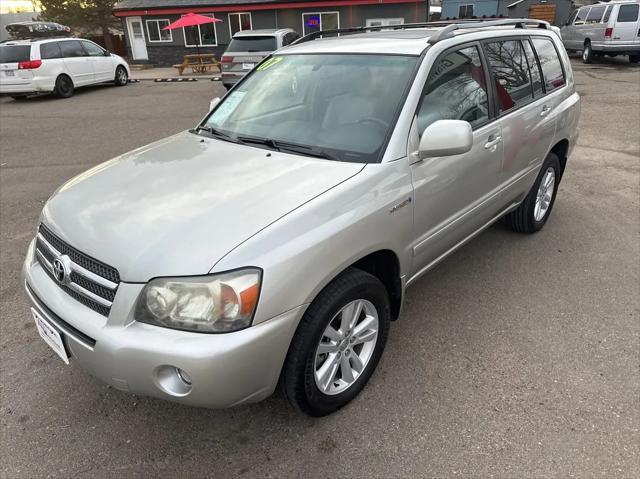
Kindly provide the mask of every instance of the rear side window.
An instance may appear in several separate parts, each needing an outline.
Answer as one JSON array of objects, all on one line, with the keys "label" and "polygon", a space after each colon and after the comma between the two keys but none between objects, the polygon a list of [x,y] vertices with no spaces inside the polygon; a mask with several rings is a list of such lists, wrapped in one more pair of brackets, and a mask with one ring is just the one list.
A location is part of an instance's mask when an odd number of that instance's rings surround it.
[{"label": "rear side window", "polygon": [[232,39],[226,51],[229,52],[261,52],[265,51],[270,52],[275,51],[277,48],[276,38],[272,36],[255,36],[251,37],[237,37]]},{"label": "rear side window", "polygon": [[533,37],[532,42],[539,59],[543,74],[545,89],[547,93],[551,92],[556,89],[564,86],[566,82],[561,62],[557,51],[551,40],[546,38],[537,38]]},{"label": "rear side window", "polygon": [[489,114],[487,90],[487,84],[478,49],[475,45],[445,54],[439,58],[432,68],[418,112],[417,123],[419,133],[421,136],[425,128],[437,120],[446,119],[452,119],[468,121],[472,126],[477,126],[488,120]]},{"label": "rear side window", "polygon": [[592,7],[586,19],[586,24],[600,23],[601,21],[606,8],[606,6],[596,6]]},{"label": "rear side window", "polygon": [[604,16],[602,20],[603,23],[607,23],[609,20],[611,12],[613,7],[612,6],[608,6],[606,9]]},{"label": "rear side window", "polygon": [[80,57],[87,56],[80,42],[76,40],[71,40],[69,41],[64,41],[59,43],[62,53],[63,57],[67,58],[72,57]]},{"label": "rear side window", "polygon": [[41,59],[51,59],[62,58],[62,53],[58,42],[51,42],[49,43],[44,43],[40,45],[40,51]]},{"label": "rear side window", "polygon": [[520,40],[507,40],[509,41],[493,42],[485,44],[485,51],[494,78],[500,113],[523,105],[529,101],[532,97],[531,80],[529,74],[529,68]]},{"label": "rear side window", "polygon": [[528,40],[524,40],[523,45],[528,64],[535,98],[543,95],[543,89],[542,76],[539,63],[535,55],[532,47]]},{"label": "rear side window", "polygon": [[29,61],[30,57],[31,45],[0,45],[0,63],[16,63],[24,61]]},{"label": "rear side window", "polygon": [[633,4],[631,5],[620,5],[618,13],[617,22],[635,22],[638,20],[639,4]]}]

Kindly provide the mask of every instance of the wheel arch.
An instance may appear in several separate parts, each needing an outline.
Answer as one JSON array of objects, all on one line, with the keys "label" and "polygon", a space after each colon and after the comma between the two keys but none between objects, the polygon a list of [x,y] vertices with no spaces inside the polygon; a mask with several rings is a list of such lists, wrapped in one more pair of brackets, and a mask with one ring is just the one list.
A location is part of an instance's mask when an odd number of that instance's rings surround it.
[{"label": "wheel arch", "polygon": [[568,157],[569,143],[568,139],[562,139],[555,144],[551,149],[550,152],[555,154],[558,158],[560,163],[561,171],[561,175],[565,174],[564,173]]}]

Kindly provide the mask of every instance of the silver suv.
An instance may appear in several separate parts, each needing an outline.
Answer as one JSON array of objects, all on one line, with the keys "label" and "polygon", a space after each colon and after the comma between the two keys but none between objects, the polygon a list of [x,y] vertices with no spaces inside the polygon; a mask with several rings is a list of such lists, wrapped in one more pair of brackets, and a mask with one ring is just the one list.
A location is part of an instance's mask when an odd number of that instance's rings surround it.
[{"label": "silver suv", "polygon": [[580,105],[571,67],[561,41],[545,21],[504,20],[495,22],[353,29],[313,34],[267,58],[226,95],[197,127],[138,149],[93,168],[62,185],[46,203],[24,265],[25,284],[39,332],[66,363],[71,359],[117,389],[199,406],[224,407],[266,399],[279,383],[292,404],[310,415],[326,415],[345,405],[363,389],[381,358],[391,323],[399,317],[406,288],[449,254],[500,218],[519,233],[535,233],[549,218],[567,160],[577,140]]}]

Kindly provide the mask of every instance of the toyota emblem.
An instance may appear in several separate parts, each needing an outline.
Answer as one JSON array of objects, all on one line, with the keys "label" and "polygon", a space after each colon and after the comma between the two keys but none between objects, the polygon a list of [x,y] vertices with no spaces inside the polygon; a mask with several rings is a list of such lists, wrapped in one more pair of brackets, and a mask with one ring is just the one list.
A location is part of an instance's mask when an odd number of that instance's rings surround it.
[{"label": "toyota emblem", "polygon": [[53,274],[55,278],[59,283],[64,284],[68,276],[68,270],[63,257],[62,256],[54,259],[53,264]]}]

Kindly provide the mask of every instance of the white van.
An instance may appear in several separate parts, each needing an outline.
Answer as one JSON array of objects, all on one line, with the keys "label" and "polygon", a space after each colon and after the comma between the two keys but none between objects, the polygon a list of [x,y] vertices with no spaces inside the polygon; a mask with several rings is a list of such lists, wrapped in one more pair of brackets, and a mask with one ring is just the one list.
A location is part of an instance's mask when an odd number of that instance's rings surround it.
[{"label": "white van", "polygon": [[638,63],[640,59],[640,4],[638,0],[630,0],[596,4],[582,7],[574,12],[570,19],[561,29],[562,40],[567,51],[582,51],[583,63],[592,63],[595,57],[606,55],[611,56],[628,55],[630,63]]},{"label": "white van", "polygon": [[119,86],[127,85],[130,72],[128,64],[123,58],[108,51],[91,41],[77,38],[50,38],[46,39],[11,40],[0,44],[0,94],[6,94],[21,100],[30,94],[39,93],[54,93],[61,98],[67,98],[73,95],[75,88],[103,82],[112,82]]}]

